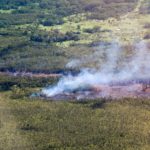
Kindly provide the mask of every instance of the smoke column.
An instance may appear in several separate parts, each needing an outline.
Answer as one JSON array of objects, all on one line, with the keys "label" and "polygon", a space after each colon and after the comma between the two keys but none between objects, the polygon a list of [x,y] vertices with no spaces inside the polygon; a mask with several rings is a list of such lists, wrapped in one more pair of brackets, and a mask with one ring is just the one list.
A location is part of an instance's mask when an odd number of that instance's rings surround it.
[{"label": "smoke column", "polygon": [[[60,94],[72,92],[76,90],[87,88],[95,85],[108,84],[112,82],[122,82],[137,79],[143,79],[150,78],[150,52],[147,47],[145,42],[143,41],[142,41],[137,44],[135,44],[134,53],[132,57],[126,62],[125,61],[123,67],[119,68],[118,64],[122,58],[122,53],[123,51],[118,43],[112,43],[107,49],[104,45],[100,45],[99,50],[95,52],[98,58],[94,59],[99,59],[99,54],[102,54],[102,51],[105,51],[106,59],[104,64],[99,66],[99,69],[94,69],[96,68],[91,69],[83,68],[79,74],[77,76],[69,75],[62,77],[59,81],[55,86],[51,86],[42,90],[42,94],[43,94],[48,97],[51,97]],[[74,67],[79,64],[82,63],[82,60],[73,60],[66,65],[70,67],[72,66]],[[93,57],[89,56],[88,58],[87,56],[87,61],[89,60],[90,62],[90,58],[94,58]]]}]

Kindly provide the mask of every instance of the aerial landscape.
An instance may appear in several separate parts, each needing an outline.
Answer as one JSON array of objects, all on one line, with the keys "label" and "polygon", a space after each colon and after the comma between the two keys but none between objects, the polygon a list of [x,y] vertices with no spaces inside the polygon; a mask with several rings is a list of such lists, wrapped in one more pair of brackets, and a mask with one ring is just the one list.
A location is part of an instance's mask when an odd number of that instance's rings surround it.
[{"label": "aerial landscape", "polygon": [[0,150],[150,150],[150,0],[0,0]]}]

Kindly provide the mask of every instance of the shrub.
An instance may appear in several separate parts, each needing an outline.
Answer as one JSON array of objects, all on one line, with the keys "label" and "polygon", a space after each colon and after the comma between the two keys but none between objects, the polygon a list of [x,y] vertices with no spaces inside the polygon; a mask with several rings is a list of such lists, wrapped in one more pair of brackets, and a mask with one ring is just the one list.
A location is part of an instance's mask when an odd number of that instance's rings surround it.
[{"label": "shrub", "polygon": [[99,27],[95,26],[97,27],[84,29],[84,32],[88,33],[92,33],[90,34],[95,33],[100,31],[100,27]]},{"label": "shrub", "polygon": [[29,96],[31,93],[28,88],[21,88],[15,85],[11,88],[12,93],[11,98],[16,99],[24,98]]},{"label": "shrub", "polygon": [[63,20],[57,17],[57,18],[48,19],[40,23],[44,26],[50,26],[63,24],[65,22]]}]

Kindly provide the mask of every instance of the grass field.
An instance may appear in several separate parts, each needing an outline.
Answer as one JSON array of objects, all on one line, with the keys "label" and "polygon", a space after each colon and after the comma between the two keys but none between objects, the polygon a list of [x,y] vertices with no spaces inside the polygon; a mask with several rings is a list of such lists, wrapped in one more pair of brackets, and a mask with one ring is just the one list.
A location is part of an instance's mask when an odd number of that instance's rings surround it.
[{"label": "grass field", "polygon": [[140,99],[133,100],[131,99],[126,99],[118,101],[107,101],[103,99],[101,100],[78,102],[80,101],[68,101],[70,102],[63,101],[59,102],[53,101],[43,101],[43,100],[24,98],[26,99],[14,99],[10,98],[12,92],[1,92],[0,95],[0,150],[49,150],[54,149],[59,150],[63,149],[68,150],[74,150],[78,149],[85,150],[150,150],[150,100]]}]

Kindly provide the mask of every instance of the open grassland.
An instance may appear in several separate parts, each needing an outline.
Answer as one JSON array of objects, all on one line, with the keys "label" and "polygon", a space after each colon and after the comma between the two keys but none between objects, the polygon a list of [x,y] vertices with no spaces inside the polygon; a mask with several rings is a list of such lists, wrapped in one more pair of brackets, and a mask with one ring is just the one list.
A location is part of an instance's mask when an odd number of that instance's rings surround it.
[{"label": "open grassland", "polygon": [[72,101],[68,102],[62,101],[44,101],[36,99],[31,99],[27,98],[23,99],[11,99],[11,92],[0,92],[0,97],[0,149],[5,150],[47,150],[54,149],[58,150],[62,149],[73,150],[77,149],[86,150],[98,150],[150,150],[150,101],[145,99],[126,99],[118,101],[113,101],[102,99],[103,100],[87,101],[80,102],[78,101]]},{"label": "open grassland", "polygon": [[30,98],[30,96],[33,92],[38,91],[42,86],[46,86],[47,83],[51,84],[55,83],[57,79],[51,79],[41,78],[37,79],[26,77],[14,77],[1,75],[0,82],[0,150],[49,150],[53,149],[60,150],[62,149],[73,150],[79,149],[84,150],[135,150],[150,150],[150,99],[122,99],[118,100],[104,99],[100,99],[89,101],[79,101],[75,100],[65,101],[59,101],[45,100],[37,98]]},{"label": "open grassland", "polygon": [[[62,46],[67,47],[74,43],[75,44],[87,44],[92,42],[93,41],[105,41],[110,42],[114,40],[112,39],[117,39],[120,43],[125,44],[130,44],[134,42],[136,41],[134,40],[143,40],[144,36],[148,33],[148,30],[144,28],[144,24],[150,23],[150,15],[148,14],[140,14],[140,9],[145,1],[143,0],[139,0],[138,4],[134,6],[136,7],[132,11],[124,15],[120,16],[116,18],[110,17],[108,19],[104,20],[100,20],[96,19],[90,20],[87,19],[86,14],[80,14],[74,15],[64,18],[65,22],[64,24],[50,27],[39,26],[40,29],[48,31],[57,30],[58,30],[65,33],[68,31],[73,32],[80,32],[80,40],[76,42],[74,41],[69,41],[59,44],[59,46]],[[94,29],[94,27],[98,27],[101,29],[100,30],[93,34],[85,32],[86,29]]]},{"label": "open grassland", "polygon": [[2,96],[2,94],[0,94],[0,149],[3,150],[15,150],[28,149],[29,147],[27,146],[28,144],[27,140],[24,140],[21,135],[20,136],[19,130],[16,129],[17,125],[17,121],[12,113],[11,108],[8,103],[9,103],[7,98]]}]

